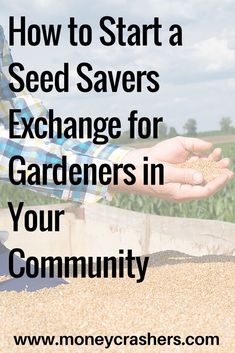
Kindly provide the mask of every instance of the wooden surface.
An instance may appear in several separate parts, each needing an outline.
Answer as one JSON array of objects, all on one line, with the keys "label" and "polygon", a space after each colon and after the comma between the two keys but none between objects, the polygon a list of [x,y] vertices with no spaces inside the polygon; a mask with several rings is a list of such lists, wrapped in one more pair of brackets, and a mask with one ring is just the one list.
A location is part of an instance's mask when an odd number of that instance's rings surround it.
[{"label": "wooden surface", "polygon": [[166,217],[133,212],[113,207],[97,204],[84,206],[80,208],[75,204],[65,204],[61,205],[55,205],[34,207],[35,211],[53,209],[65,209],[65,215],[62,219],[60,232],[43,233],[39,231],[31,233],[25,231],[23,225],[21,224],[18,232],[12,232],[12,222],[9,210],[5,209],[0,209],[0,229],[9,232],[9,237],[5,244],[9,248],[19,247],[23,249],[27,256],[32,255],[40,257],[49,255],[54,256],[68,256],[73,255],[94,256],[117,255],[119,249],[126,249],[131,248],[136,255],[143,255],[168,250],[178,251],[184,253],[195,256],[210,255],[224,255],[231,256],[235,255],[235,224],[216,221],[179,218]]}]

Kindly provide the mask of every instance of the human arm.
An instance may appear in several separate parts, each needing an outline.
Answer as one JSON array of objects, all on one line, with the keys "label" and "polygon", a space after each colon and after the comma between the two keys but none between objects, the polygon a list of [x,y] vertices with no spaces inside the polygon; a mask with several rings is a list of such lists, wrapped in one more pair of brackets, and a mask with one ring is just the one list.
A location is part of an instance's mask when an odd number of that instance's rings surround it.
[{"label": "human arm", "polygon": [[[112,191],[131,192],[148,195],[179,202],[206,198],[214,194],[226,185],[233,176],[233,172],[228,169],[229,163],[229,158],[221,159],[221,150],[217,148],[210,153],[207,158],[216,162],[221,174],[209,183],[204,183],[203,175],[195,169],[178,168],[177,164],[183,163],[191,158],[205,158],[203,153],[207,152],[211,149],[212,145],[205,141],[196,138],[176,137],[159,143],[149,148],[142,148],[130,151],[125,157],[123,161],[125,164],[131,161],[137,166],[137,182],[135,186],[131,188],[121,182],[118,186],[112,186]],[[143,157],[148,156],[149,163],[162,163],[164,166],[164,172],[165,176],[164,185],[143,185],[142,171],[143,167]]]},{"label": "human arm", "polygon": [[[98,166],[103,163],[109,163],[110,165],[123,159],[129,150],[116,145],[108,144],[104,146],[97,146],[88,140],[67,141],[62,138],[57,138],[41,140],[33,139],[9,139],[9,109],[18,109],[21,113],[15,113],[15,118],[19,123],[19,129],[23,129],[22,115],[27,122],[32,116],[39,117],[41,116],[48,117],[48,112],[41,100],[34,97],[26,91],[15,93],[10,90],[9,85],[12,80],[9,74],[9,66],[13,61],[10,50],[4,35],[2,27],[0,25],[0,164],[0,180],[9,183],[8,169],[9,162],[12,157],[17,154],[25,158],[28,163],[36,163],[41,166],[45,162],[54,163],[60,163],[63,155],[69,154],[68,168],[72,162],[82,165],[89,163],[93,163]],[[52,180],[48,180],[48,185],[41,186],[29,187],[32,190],[60,198],[64,200],[69,200],[83,203],[87,201],[93,202],[106,197],[108,191],[108,187],[100,184],[94,185],[80,185],[75,187],[71,185],[60,187],[53,185]]]},{"label": "human arm", "polygon": [[[99,165],[106,162],[112,164],[120,162],[127,163],[133,163],[136,167],[136,177],[137,181],[134,186],[128,187],[123,181],[126,176],[120,176],[120,181],[118,186],[110,186],[109,191],[123,191],[140,193],[165,198],[175,199],[181,201],[189,199],[208,197],[225,185],[233,174],[226,169],[225,161],[218,162],[223,172],[221,176],[204,186],[200,185],[203,181],[199,175],[192,170],[182,170],[175,168],[174,164],[184,162],[189,157],[190,153],[199,152],[210,149],[210,145],[200,140],[178,138],[162,142],[151,148],[135,150],[125,148],[110,144],[103,146],[97,146],[89,141],[84,141],[78,140],[71,143],[63,139],[56,138],[44,141],[30,141],[26,147],[27,141],[15,142],[9,139],[7,131],[9,127],[9,109],[19,109],[21,113],[15,116],[21,124],[21,115],[27,120],[32,116],[47,116],[47,110],[44,106],[41,101],[35,98],[25,91],[18,94],[11,92],[9,85],[11,79],[8,73],[9,66],[12,62],[12,57],[1,27],[0,28],[0,50],[1,54],[0,61],[1,80],[0,85],[0,124],[5,130],[4,134],[5,139],[2,145],[6,147],[2,154],[3,166],[0,172],[0,179],[7,181],[6,170],[7,166],[5,153],[9,149],[7,158],[9,159],[15,149],[11,147],[14,143],[15,148],[20,150],[22,154],[26,154],[27,162],[31,162],[30,150],[35,157],[33,161],[40,164],[50,156],[53,161],[60,161],[63,153],[68,153],[71,160],[75,160],[77,163],[84,164],[91,161]],[[90,185],[77,187],[77,189],[68,186],[67,188],[54,188],[51,182],[50,186],[36,189],[38,190],[60,198],[82,202],[89,200],[96,201],[107,194],[107,187]],[[164,164],[165,168],[165,185],[143,185],[142,174],[143,155],[149,156],[149,162],[155,163],[158,161]]]}]

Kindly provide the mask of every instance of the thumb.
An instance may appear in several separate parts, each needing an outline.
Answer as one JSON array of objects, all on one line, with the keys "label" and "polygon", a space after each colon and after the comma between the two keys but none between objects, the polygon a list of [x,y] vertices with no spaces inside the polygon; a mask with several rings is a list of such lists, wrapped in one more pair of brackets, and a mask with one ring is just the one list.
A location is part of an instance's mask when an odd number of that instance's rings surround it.
[{"label": "thumb", "polygon": [[211,143],[197,138],[192,138],[186,137],[182,139],[182,143],[183,143],[186,150],[192,153],[201,152],[209,150],[212,146],[212,144]]},{"label": "thumb", "polygon": [[165,183],[178,183],[185,184],[198,185],[203,183],[204,179],[202,174],[196,170],[192,169],[184,168],[179,168],[171,166],[165,166]]}]

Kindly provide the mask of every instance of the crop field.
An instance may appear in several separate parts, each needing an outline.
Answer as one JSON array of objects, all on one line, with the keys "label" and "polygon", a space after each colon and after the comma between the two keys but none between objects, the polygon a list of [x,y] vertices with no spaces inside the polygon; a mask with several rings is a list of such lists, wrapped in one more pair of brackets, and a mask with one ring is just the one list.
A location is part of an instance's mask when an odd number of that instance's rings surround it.
[{"label": "crop field", "polygon": [[[221,220],[235,223],[235,178],[229,185],[214,196],[206,200],[178,204],[171,202],[150,197],[135,195],[116,194],[116,195],[110,203],[110,205],[121,208],[147,213],[167,216],[180,217]],[[0,186],[0,207],[3,208],[7,207],[7,202],[11,201],[16,205],[23,200],[26,206],[51,204],[59,203],[62,201],[45,196],[38,193],[28,191],[25,189],[2,183]],[[215,145],[222,148],[224,156],[232,158],[231,169],[235,171],[235,142]]]}]

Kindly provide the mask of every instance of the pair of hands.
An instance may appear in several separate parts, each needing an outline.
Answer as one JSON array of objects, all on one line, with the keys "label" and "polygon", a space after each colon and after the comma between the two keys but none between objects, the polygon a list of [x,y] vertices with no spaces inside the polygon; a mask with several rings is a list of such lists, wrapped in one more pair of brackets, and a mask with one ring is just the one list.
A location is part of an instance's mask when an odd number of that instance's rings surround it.
[{"label": "pair of hands", "polygon": [[[205,185],[203,175],[198,171],[191,169],[176,168],[175,164],[183,163],[192,158],[205,158],[205,155],[200,157],[200,153],[208,152],[211,148],[212,144],[196,138],[176,137],[159,143],[153,147],[133,150],[128,153],[124,159],[123,163],[133,163],[137,168],[137,181],[135,186],[128,190],[122,190],[127,191],[150,195],[179,202],[202,199],[206,198],[214,194],[225,186],[234,175],[228,168],[230,162],[228,158],[221,159],[221,150],[217,148],[212,151],[207,158],[216,162],[221,171],[220,175]],[[148,157],[149,163],[160,163],[164,164],[165,185],[143,185],[141,172],[138,173],[138,167],[142,165],[144,156]]]}]

